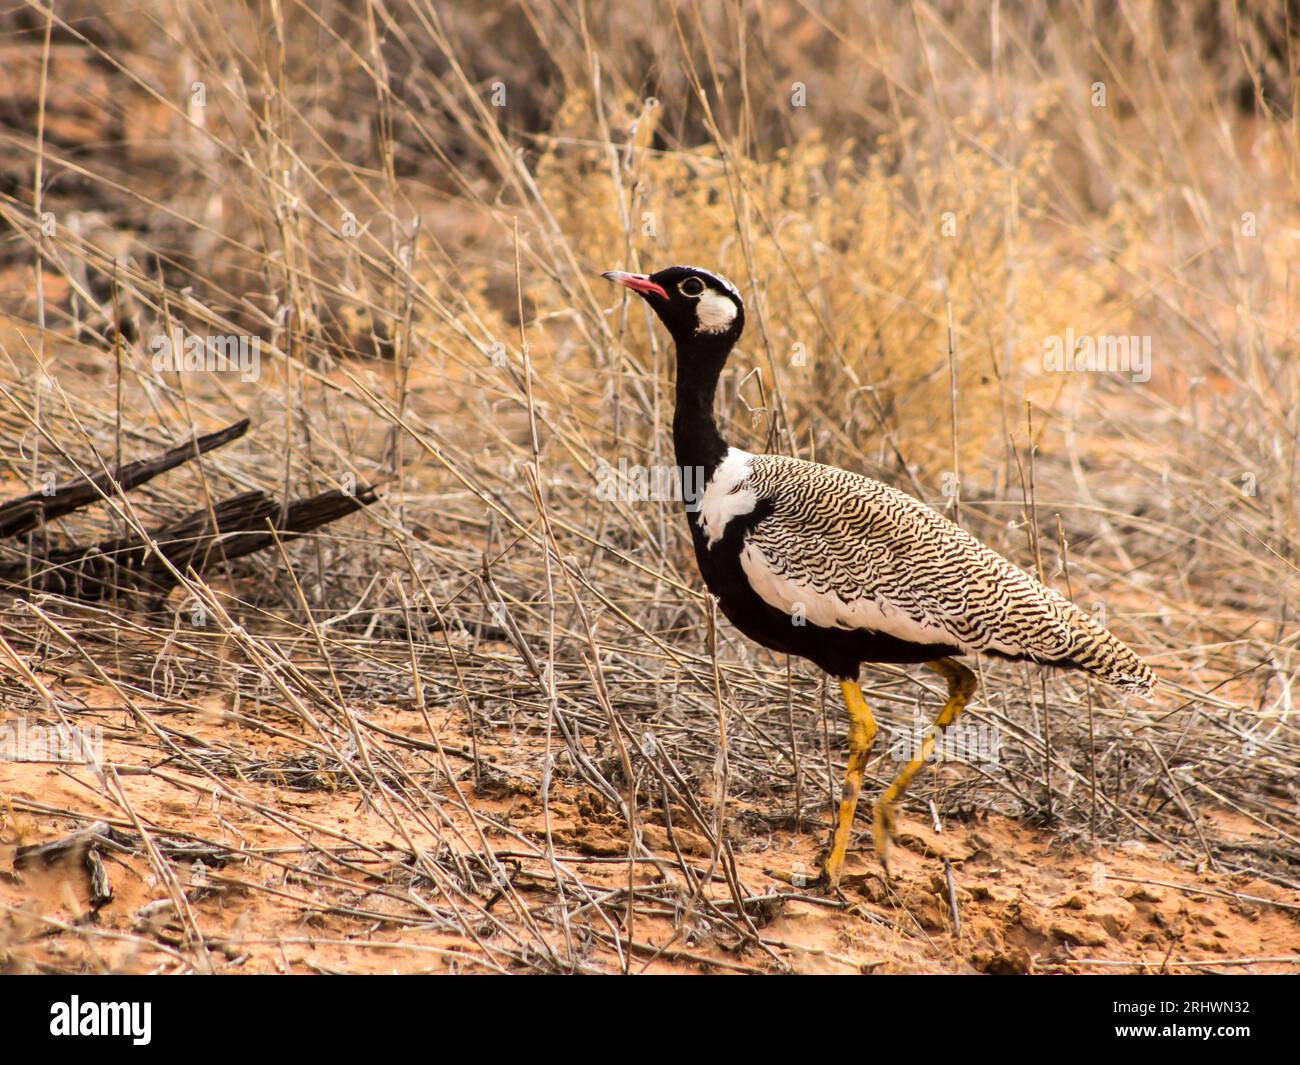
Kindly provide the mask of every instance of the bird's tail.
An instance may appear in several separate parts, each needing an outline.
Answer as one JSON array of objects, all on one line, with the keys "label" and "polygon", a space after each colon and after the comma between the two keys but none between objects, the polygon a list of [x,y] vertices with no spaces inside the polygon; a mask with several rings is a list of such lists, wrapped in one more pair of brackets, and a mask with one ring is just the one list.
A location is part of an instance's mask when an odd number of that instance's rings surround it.
[{"label": "bird's tail", "polygon": [[1082,611],[1075,608],[1073,620],[1077,635],[1067,663],[1082,669],[1106,683],[1123,691],[1149,697],[1155,686],[1157,678],[1149,666],[1126,644]]}]

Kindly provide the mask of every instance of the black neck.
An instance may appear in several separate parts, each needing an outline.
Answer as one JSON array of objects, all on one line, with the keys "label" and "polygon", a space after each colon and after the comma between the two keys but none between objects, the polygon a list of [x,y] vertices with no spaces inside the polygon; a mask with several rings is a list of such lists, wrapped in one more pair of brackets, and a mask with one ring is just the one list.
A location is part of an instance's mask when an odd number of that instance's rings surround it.
[{"label": "black neck", "polygon": [[704,484],[725,456],[729,446],[719,432],[714,418],[713,407],[718,381],[730,349],[729,343],[724,346],[702,345],[678,346],[675,412],[673,424],[673,434],[676,464],[681,469],[701,467]]}]

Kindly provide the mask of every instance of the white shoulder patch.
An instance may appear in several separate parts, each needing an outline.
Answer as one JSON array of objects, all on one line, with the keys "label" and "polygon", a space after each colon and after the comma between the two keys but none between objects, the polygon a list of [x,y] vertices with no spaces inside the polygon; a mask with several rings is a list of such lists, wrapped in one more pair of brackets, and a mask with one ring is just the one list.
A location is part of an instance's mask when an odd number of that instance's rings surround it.
[{"label": "white shoulder patch", "polygon": [[752,512],[757,504],[757,492],[746,483],[750,475],[754,455],[736,448],[729,448],[725,458],[714,471],[704,490],[700,507],[700,523],[705,533],[708,546],[712,547],[724,534],[727,525],[733,517]]}]

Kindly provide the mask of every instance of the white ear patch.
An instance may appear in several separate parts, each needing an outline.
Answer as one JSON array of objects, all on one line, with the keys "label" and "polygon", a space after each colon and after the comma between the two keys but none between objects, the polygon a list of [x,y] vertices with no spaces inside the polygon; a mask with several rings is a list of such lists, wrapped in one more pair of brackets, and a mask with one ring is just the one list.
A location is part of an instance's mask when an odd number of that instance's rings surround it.
[{"label": "white ear patch", "polygon": [[697,327],[696,332],[717,333],[726,331],[735,320],[737,313],[736,304],[727,296],[711,289],[707,289],[697,302]]}]

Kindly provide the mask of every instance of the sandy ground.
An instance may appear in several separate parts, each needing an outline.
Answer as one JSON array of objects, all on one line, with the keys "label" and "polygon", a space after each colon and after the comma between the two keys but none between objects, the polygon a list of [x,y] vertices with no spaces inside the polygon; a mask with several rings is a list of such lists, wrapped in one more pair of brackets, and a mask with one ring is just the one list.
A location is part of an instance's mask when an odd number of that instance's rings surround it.
[{"label": "sandy ground", "polygon": [[[709,866],[710,845],[679,822],[670,835],[662,814],[645,810],[640,828],[645,846],[665,862],[636,865],[636,883],[660,887],[677,905],[633,915],[631,957],[615,948],[610,912],[626,944],[626,916],[618,905],[569,920],[567,929],[547,919],[551,864],[521,849],[520,838],[545,848],[548,826],[556,860],[590,889],[618,890],[629,883],[627,827],[586,789],[554,783],[547,811],[533,778],[514,769],[530,762],[541,739],[525,734],[480,735],[480,757],[491,768],[478,787],[454,712],[444,710],[430,720],[447,754],[452,779],[431,769],[424,785],[443,818],[470,839],[477,820],[495,850],[511,853],[512,884],[529,911],[512,915],[487,883],[472,902],[553,950],[564,966],[590,970],[962,973],[1197,971],[1291,972],[1300,958],[1300,901],[1272,884],[1173,864],[1150,841],[1097,845],[996,816],[951,823],[938,835],[912,811],[905,815],[888,885],[872,855],[864,818],[839,897],[791,886],[788,873],[815,868],[825,826],[762,831],[743,806],[728,804],[728,829],[740,882],[751,897],[752,937],[745,942],[693,917],[695,908],[672,860],[674,843],[694,869]],[[181,891],[217,972],[409,972],[513,968],[493,947],[502,932],[476,937],[421,917],[419,899],[442,902],[430,884],[413,875],[409,845],[446,846],[413,823],[409,842],[395,839],[390,824],[329,773],[311,774],[292,788],[228,777],[223,782],[241,802],[213,798],[211,777],[164,760],[148,733],[115,729],[126,717],[105,697],[92,716],[107,728],[106,758],[154,770],[119,776],[130,815],[89,768],[0,761],[0,971],[170,971],[187,968],[196,956],[174,907]],[[157,845],[170,833],[188,834],[232,848],[204,861],[172,856],[163,878],[145,852],[101,851],[113,898],[94,908],[84,852],[44,861],[14,863],[18,848],[64,837],[97,818],[130,833],[137,818]],[[217,713],[173,715],[166,726],[275,760],[293,754],[294,743],[224,722]],[[423,734],[419,715],[394,709],[369,719],[399,733]],[[1252,824],[1216,817],[1216,836],[1250,845]],[[726,901],[729,889],[718,878],[708,895]]]}]

